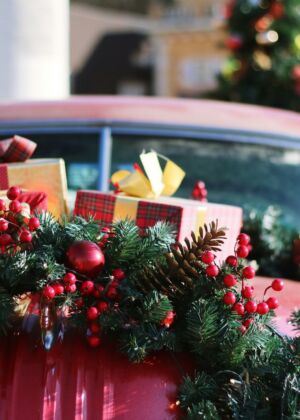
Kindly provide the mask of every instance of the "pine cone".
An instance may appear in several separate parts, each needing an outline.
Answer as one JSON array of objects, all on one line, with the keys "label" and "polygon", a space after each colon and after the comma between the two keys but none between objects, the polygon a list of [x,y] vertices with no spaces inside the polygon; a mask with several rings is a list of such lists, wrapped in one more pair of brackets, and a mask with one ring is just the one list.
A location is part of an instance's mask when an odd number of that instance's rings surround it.
[{"label": "pine cone", "polygon": [[144,270],[138,277],[136,284],[143,292],[147,293],[154,289],[171,296],[178,296],[183,295],[194,287],[194,280],[199,276],[199,272],[203,266],[203,264],[200,259],[201,254],[206,250],[219,251],[221,246],[226,238],[224,229],[218,229],[218,222],[211,222],[209,226],[205,225],[199,229],[199,234],[198,238],[193,231],[191,235],[192,241],[185,239],[185,246],[179,243],[175,244],[170,253],[166,254],[166,266],[158,265],[151,270]]}]

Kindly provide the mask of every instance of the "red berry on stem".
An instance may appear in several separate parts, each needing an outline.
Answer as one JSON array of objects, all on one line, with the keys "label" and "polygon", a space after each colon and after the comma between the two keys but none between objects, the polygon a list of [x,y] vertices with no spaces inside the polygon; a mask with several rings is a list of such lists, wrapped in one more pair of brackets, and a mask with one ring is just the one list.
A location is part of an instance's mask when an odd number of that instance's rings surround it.
[{"label": "red berry on stem", "polygon": [[19,196],[21,192],[21,189],[17,186],[13,186],[8,189],[7,194],[6,194],[9,200],[16,200]]},{"label": "red berry on stem", "polygon": [[232,274],[227,274],[224,278],[224,283],[226,287],[232,287],[236,285],[237,281],[236,277]]},{"label": "red berry on stem", "polygon": [[209,251],[205,251],[201,256],[201,261],[205,263],[206,264],[210,264],[214,261],[215,257],[216,256],[212,253],[214,252]]},{"label": "red berry on stem", "polygon": [[235,294],[231,292],[227,292],[224,296],[223,298],[223,302],[227,305],[233,305],[235,303],[236,299],[236,298]]},{"label": "red berry on stem", "polygon": [[242,273],[243,277],[247,279],[252,279],[254,278],[256,273],[255,272],[254,268],[250,266],[246,266],[243,270]]},{"label": "red berry on stem", "polygon": [[45,297],[50,300],[54,298],[55,296],[55,289],[51,286],[45,286],[43,289],[42,293],[44,297]]},{"label": "red berry on stem", "polygon": [[8,221],[5,219],[1,218],[0,221],[0,231],[3,232],[7,230],[9,226]]},{"label": "red berry on stem", "polygon": [[79,307],[83,307],[84,305],[84,301],[82,297],[81,297],[75,300],[75,302],[76,306]]},{"label": "red berry on stem", "polygon": [[22,207],[21,203],[17,200],[13,200],[15,201],[11,201],[9,205],[9,209],[14,213],[20,213],[22,211]]},{"label": "red berry on stem", "polygon": [[275,279],[274,281],[273,279],[272,286],[271,284],[272,289],[276,291],[280,291],[283,290],[284,286],[284,284],[283,280],[279,279]]},{"label": "red berry on stem", "polygon": [[76,275],[70,272],[68,272],[64,275],[63,279],[64,283],[69,284],[75,284],[77,280]]},{"label": "red berry on stem", "polygon": [[234,256],[228,256],[226,259],[226,263],[231,266],[234,267],[236,267],[238,263],[238,261],[236,257]]},{"label": "red berry on stem", "polygon": [[248,299],[252,297],[253,295],[254,290],[253,286],[244,286],[244,288],[242,290],[242,295],[243,297]]},{"label": "red berry on stem", "polygon": [[38,229],[40,225],[40,222],[38,218],[37,217],[34,217],[30,218],[28,225],[30,230],[30,231],[34,231]]},{"label": "red berry on stem", "polygon": [[91,335],[87,337],[88,344],[92,347],[98,347],[100,345],[101,341],[100,337],[99,337],[96,335]]},{"label": "red berry on stem", "polygon": [[245,308],[243,304],[239,302],[237,303],[235,303],[232,309],[239,315],[243,315],[245,311]]},{"label": "red berry on stem", "polygon": [[0,245],[6,246],[13,242],[13,240],[10,234],[5,233],[0,235]]},{"label": "red berry on stem", "polygon": [[104,227],[101,229],[103,233],[105,233],[109,234],[111,231],[112,230],[108,227]]},{"label": "red berry on stem", "polygon": [[6,208],[6,204],[4,200],[2,199],[0,199],[0,211],[4,211]]},{"label": "red berry on stem", "polygon": [[219,268],[216,265],[212,264],[206,267],[206,274],[210,277],[214,277],[218,276],[219,272]]},{"label": "red berry on stem", "polygon": [[100,325],[99,323],[94,321],[95,322],[92,322],[89,326],[90,331],[95,334],[100,332]]},{"label": "red berry on stem", "polygon": [[94,283],[92,281],[88,280],[87,280],[83,282],[81,286],[81,290],[82,294],[87,295],[92,293],[94,289]]},{"label": "red berry on stem", "polygon": [[238,241],[240,245],[248,245],[250,241],[250,239],[249,235],[245,234],[246,233],[242,233],[238,236],[237,241]]},{"label": "red berry on stem", "polygon": [[270,308],[269,307],[267,303],[265,302],[260,302],[257,306],[257,313],[261,315],[264,315],[268,313]]},{"label": "red berry on stem", "polygon": [[247,330],[247,328],[243,325],[241,325],[239,329],[242,335],[244,335]]},{"label": "red berry on stem", "polygon": [[116,288],[115,287],[111,287],[111,285],[108,289],[107,293],[107,297],[110,299],[116,299],[118,297],[118,293]]},{"label": "red berry on stem", "polygon": [[108,310],[109,306],[109,304],[108,303],[104,301],[100,301],[97,305],[97,307],[100,313],[102,313]]},{"label": "red berry on stem", "polygon": [[102,285],[96,284],[93,292],[93,296],[97,298],[100,298],[101,295],[104,290],[104,287]]},{"label": "red berry on stem", "polygon": [[248,256],[249,252],[249,250],[247,246],[245,245],[240,245],[237,249],[237,254],[239,258],[246,258]]},{"label": "red berry on stem", "polygon": [[24,229],[24,230],[21,231],[20,236],[20,241],[24,243],[30,243],[32,240],[32,235],[29,231]]},{"label": "red berry on stem", "polygon": [[270,309],[274,309],[278,308],[279,304],[279,302],[277,298],[273,297],[269,297],[266,302]]},{"label": "red berry on stem", "polygon": [[254,320],[253,318],[250,318],[246,319],[243,323],[243,324],[247,329],[249,328],[251,324]]},{"label": "red berry on stem", "polygon": [[55,295],[60,295],[64,293],[64,286],[62,284],[56,283],[57,284],[53,284],[53,286],[52,286],[55,291]]},{"label": "red berry on stem", "polygon": [[67,293],[74,293],[77,289],[76,284],[66,284],[64,288]]},{"label": "red berry on stem", "polygon": [[125,274],[123,270],[119,268],[112,270],[112,274],[115,280],[120,281],[124,279],[125,278]]},{"label": "red berry on stem", "polygon": [[98,316],[99,315],[99,311],[98,311],[97,307],[93,306],[87,309],[87,319],[91,320],[95,320]]},{"label": "red berry on stem", "polygon": [[249,313],[255,313],[257,309],[257,305],[255,301],[251,300],[250,300],[246,302],[245,306],[245,310]]}]

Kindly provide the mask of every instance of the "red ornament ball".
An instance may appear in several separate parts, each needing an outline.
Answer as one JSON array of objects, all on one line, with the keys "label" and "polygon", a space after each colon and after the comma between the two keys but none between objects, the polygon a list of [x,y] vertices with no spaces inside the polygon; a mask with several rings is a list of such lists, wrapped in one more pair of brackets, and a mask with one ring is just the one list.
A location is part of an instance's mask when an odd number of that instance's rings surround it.
[{"label": "red ornament ball", "polygon": [[257,306],[257,313],[261,315],[264,315],[268,313],[270,308],[269,307],[267,303],[265,302],[260,302]]},{"label": "red ornament ball", "polygon": [[8,221],[5,219],[1,218],[0,221],[0,231],[3,232],[7,230],[9,226]]},{"label": "red ornament ball", "polygon": [[269,297],[266,302],[269,308],[271,309],[275,309],[279,307],[279,302],[277,298],[273,297]]},{"label": "red ornament ball", "polygon": [[245,310],[249,313],[255,313],[257,309],[257,305],[255,301],[251,300],[250,300],[246,302],[245,306]]},{"label": "red ornament ball", "polygon": [[224,296],[223,298],[223,302],[227,305],[233,305],[235,303],[236,299],[236,298],[235,294],[231,292],[227,292]]},{"label": "red ornament ball", "polygon": [[40,225],[40,222],[38,218],[37,217],[34,217],[30,218],[28,226],[30,231],[34,231],[38,229]]},{"label": "red ornament ball", "polygon": [[112,270],[112,274],[115,280],[120,281],[121,281],[125,278],[125,274],[123,270],[119,268]]},{"label": "red ornament ball", "polygon": [[11,201],[9,205],[9,209],[14,213],[20,213],[22,211],[22,207],[21,203],[17,200],[13,200],[15,201]]},{"label": "red ornament ball", "polygon": [[87,319],[91,320],[95,320],[98,316],[99,315],[99,311],[98,311],[97,307],[92,306],[87,309]]},{"label": "red ornament ball", "polygon": [[253,295],[254,290],[253,286],[244,286],[244,288],[242,290],[242,295],[243,297],[248,299],[252,297]]},{"label": "red ornament ball", "polygon": [[63,279],[64,283],[69,284],[75,284],[77,280],[76,275],[70,272],[68,272],[64,275]]},{"label": "red ornament ball", "polygon": [[17,186],[13,186],[8,189],[7,194],[6,194],[9,200],[16,200],[19,196],[21,192],[21,189]]},{"label": "red ornament ball", "polygon": [[32,235],[29,231],[24,229],[24,230],[21,231],[20,236],[20,238],[19,236],[21,242],[24,243],[30,243],[32,240]]},{"label": "red ornament ball", "polygon": [[245,258],[247,257],[249,253],[249,249],[247,245],[240,245],[237,249],[237,256],[240,258]]},{"label": "red ornament ball", "polygon": [[97,306],[97,307],[99,311],[99,313],[102,313],[108,310],[109,306],[109,304],[108,303],[104,301],[100,301]]},{"label": "red ornament ball", "polygon": [[93,276],[98,274],[104,266],[105,260],[104,254],[97,244],[90,241],[82,240],[73,243],[70,247],[67,252],[67,256],[68,262],[77,272]]},{"label": "red ornament ball", "polygon": [[4,200],[2,199],[0,199],[0,211],[2,211],[6,210],[6,204]]},{"label": "red ornament ball", "polygon": [[235,303],[232,309],[239,315],[243,315],[245,311],[245,308],[243,304],[239,302],[237,303]]},{"label": "red ornament ball", "polygon": [[100,337],[96,335],[91,335],[87,337],[88,344],[92,347],[98,347],[100,345],[101,341]]},{"label": "red ornament ball", "polygon": [[226,263],[231,266],[234,267],[236,267],[238,265],[238,261],[236,257],[232,255],[233,256],[228,256],[226,259]]},{"label": "red ornament ball", "polygon": [[274,279],[271,286],[273,290],[278,291],[282,291],[284,287],[284,283],[283,280],[279,279],[275,279],[275,281]]},{"label": "red ornament ball", "polygon": [[219,268],[216,265],[212,264],[208,266],[207,265],[206,272],[207,276],[211,277],[215,277],[218,276],[219,272]]},{"label": "red ornament ball", "polygon": [[205,263],[206,264],[211,264],[215,259],[215,254],[214,256],[213,252],[209,251],[205,251],[201,256],[201,261]]},{"label": "red ornament ball", "polygon": [[236,285],[237,281],[236,277],[232,274],[227,274],[224,278],[224,283],[226,287],[232,287]]},{"label": "red ornament ball", "polygon": [[54,298],[55,296],[55,289],[51,286],[45,286],[43,289],[42,293],[44,297],[50,300]]},{"label": "red ornament ball", "polygon": [[94,283],[91,281],[89,280],[87,280],[83,282],[80,289],[82,294],[84,295],[88,295],[92,293],[94,289]]},{"label": "red ornament ball", "polygon": [[255,272],[254,268],[250,266],[246,266],[243,270],[242,273],[243,277],[247,279],[252,279],[254,278],[256,273]]},{"label": "red ornament ball", "polygon": [[238,241],[240,245],[246,245],[246,246],[250,243],[250,239],[249,235],[245,234],[246,233],[242,233],[238,235],[237,241]]}]

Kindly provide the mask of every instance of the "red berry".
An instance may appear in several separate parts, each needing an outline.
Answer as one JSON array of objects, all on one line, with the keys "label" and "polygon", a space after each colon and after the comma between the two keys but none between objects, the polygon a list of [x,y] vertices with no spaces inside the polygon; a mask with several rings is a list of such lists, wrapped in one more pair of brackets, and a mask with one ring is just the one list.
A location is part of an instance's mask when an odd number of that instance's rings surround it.
[{"label": "red berry", "polygon": [[249,313],[255,313],[257,309],[257,305],[255,301],[251,300],[250,300],[246,302],[245,306],[245,310]]},{"label": "red berry", "polygon": [[63,279],[64,283],[69,284],[75,284],[77,280],[76,275],[70,272],[68,272],[64,275]]},{"label": "red berry", "polygon": [[105,233],[109,234],[111,231],[112,230],[108,227],[104,227],[101,229],[103,233]]},{"label": "red berry", "polygon": [[21,192],[21,190],[20,188],[16,186],[13,186],[8,189],[7,194],[6,194],[9,200],[16,200],[19,196]]},{"label": "red berry", "polygon": [[237,303],[235,303],[232,309],[239,315],[243,315],[245,311],[245,308],[243,304],[239,302]]},{"label": "red berry", "polygon": [[270,309],[274,309],[278,308],[279,304],[279,302],[277,298],[273,297],[269,297],[266,302]]},{"label": "red berry", "polygon": [[211,277],[215,277],[218,276],[219,272],[219,268],[216,265],[212,264],[206,267],[206,272],[207,276]]},{"label": "red berry", "polygon": [[95,334],[100,332],[100,327],[99,323],[94,321],[95,322],[92,322],[89,326],[89,328],[92,333],[96,333]]},{"label": "red berry", "polygon": [[53,286],[52,286],[55,291],[55,295],[60,295],[64,293],[64,286],[62,284],[56,283],[57,284],[53,284]]},{"label": "red berry", "polygon": [[29,226],[30,231],[34,231],[39,228],[40,224],[40,222],[38,218],[37,217],[33,217],[31,218],[30,218],[28,226]]},{"label": "red berry", "polygon": [[118,293],[116,288],[111,286],[108,289],[107,293],[107,297],[110,299],[116,299],[118,297]]},{"label": "red berry", "polygon": [[13,200],[15,201],[11,201],[9,205],[9,209],[14,213],[20,213],[22,211],[22,207],[21,203],[17,200]]},{"label": "red berry", "polygon": [[275,279],[274,281],[273,279],[272,286],[271,284],[272,289],[276,291],[280,291],[283,290],[284,286],[284,284],[283,280],[279,279]]},{"label": "red berry", "polygon": [[0,220],[0,231],[3,232],[7,230],[9,225],[7,220],[2,218]]},{"label": "red berry", "polygon": [[5,233],[1,235],[0,236],[0,245],[6,246],[7,245],[8,245],[13,242],[13,240],[11,236],[12,235],[10,235],[6,233]]},{"label": "red berry", "polygon": [[239,330],[243,336],[246,332],[247,330],[247,328],[243,325],[241,325],[239,329]]},{"label": "red berry", "polygon": [[99,315],[99,311],[98,311],[97,307],[93,306],[87,309],[87,319],[91,320],[95,320],[98,316]]},{"label": "red berry", "polygon": [[248,256],[249,252],[249,250],[247,246],[245,245],[240,245],[237,249],[237,254],[239,258],[246,258]]},{"label": "red berry", "polygon": [[66,284],[64,288],[67,293],[74,293],[77,289],[76,284]]},{"label": "red berry", "polygon": [[269,307],[267,303],[265,302],[260,302],[257,306],[257,313],[261,315],[264,315],[268,313],[269,311]]},{"label": "red berry", "polygon": [[0,211],[4,211],[6,208],[6,204],[4,200],[2,199],[0,199]]},{"label": "red berry", "polygon": [[247,329],[249,328],[251,324],[254,320],[253,318],[250,318],[246,319],[243,323],[243,324]]},{"label": "red berry", "polygon": [[250,241],[250,239],[249,235],[245,234],[246,233],[242,233],[238,236],[237,241],[238,241],[240,245],[248,245]]},{"label": "red berry", "polygon": [[169,328],[172,324],[174,322],[175,314],[173,311],[167,311],[165,318],[161,321],[161,325],[165,326],[165,327]]},{"label": "red berry", "polygon": [[253,286],[244,286],[244,288],[242,290],[242,295],[243,297],[248,299],[252,297],[253,295],[254,290]]},{"label": "red berry", "polygon": [[232,274],[227,274],[224,278],[224,283],[226,287],[232,287],[236,285],[237,281],[236,277]]},{"label": "red berry", "polygon": [[81,286],[81,290],[82,294],[87,295],[91,294],[93,292],[94,288],[94,283],[92,281],[88,280],[87,280],[83,282]]},{"label": "red berry", "polygon": [[109,304],[108,303],[104,301],[100,301],[97,305],[97,307],[100,313],[102,313],[108,310],[109,306]]},{"label": "red berry", "polygon": [[24,230],[21,231],[20,236],[20,241],[24,243],[28,243],[32,241],[32,235],[29,231],[24,229]]},{"label": "red berry", "polygon": [[112,270],[112,274],[115,280],[120,281],[124,279],[125,278],[125,274],[123,270],[119,268]]},{"label": "red berry", "polygon": [[238,261],[236,257],[234,256],[228,256],[226,259],[226,263],[231,266],[234,267],[236,267],[238,263]]},{"label": "red berry", "polygon": [[88,336],[87,339],[88,342],[91,347],[98,347],[100,345],[101,341],[100,337],[99,337],[96,335],[90,335],[92,336]]},{"label": "red berry", "polygon": [[214,252],[209,251],[205,251],[201,256],[201,261],[205,263],[206,264],[210,264],[214,261],[215,257],[216,256],[212,253]]},{"label": "red berry", "polygon": [[55,289],[51,286],[45,286],[43,289],[42,293],[44,297],[45,297],[50,300],[54,298],[55,296]]},{"label": "red berry", "polygon": [[95,288],[93,292],[93,296],[97,298],[100,298],[101,295],[104,290],[104,287],[100,285],[96,284],[98,285],[95,285]]},{"label": "red berry", "polygon": [[248,279],[252,279],[254,278],[256,273],[255,272],[254,268],[250,266],[246,266],[243,270],[242,273],[243,277]]},{"label": "red berry", "polygon": [[223,298],[223,302],[227,305],[233,305],[235,303],[236,299],[236,298],[235,294],[231,292],[227,292],[224,296]]},{"label": "red berry", "polygon": [[82,307],[84,306],[84,302],[83,298],[79,298],[75,300],[75,303],[77,307]]}]

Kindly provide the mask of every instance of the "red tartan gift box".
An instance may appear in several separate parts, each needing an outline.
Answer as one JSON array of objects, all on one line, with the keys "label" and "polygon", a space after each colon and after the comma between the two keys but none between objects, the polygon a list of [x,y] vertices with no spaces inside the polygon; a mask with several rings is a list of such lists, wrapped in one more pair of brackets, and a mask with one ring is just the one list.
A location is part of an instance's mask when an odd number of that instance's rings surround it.
[{"label": "red tartan gift box", "polygon": [[172,224],[177,228],[177,239],[181,241],[186,237],[190,236],[191,231],[197,231],[204,223],[206,210],[206,206],[194,201],[172,198],[160,198],[153,200],[141,199],[127,196],[110,194],[94,191],[84,191],[78,191],[75,204],[74,214],[84,217],[92,216],[104,226],[111,224],[114,220],[123,219],[127,217],[133,219],[141,229],[155,225],[158,221],[163,220],[167,221]]}]

